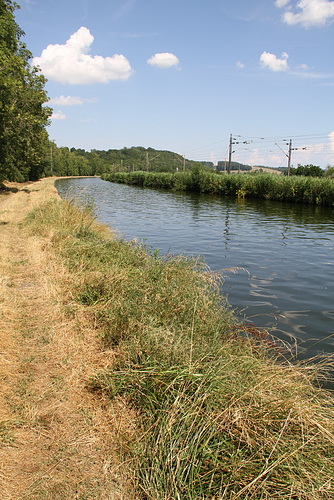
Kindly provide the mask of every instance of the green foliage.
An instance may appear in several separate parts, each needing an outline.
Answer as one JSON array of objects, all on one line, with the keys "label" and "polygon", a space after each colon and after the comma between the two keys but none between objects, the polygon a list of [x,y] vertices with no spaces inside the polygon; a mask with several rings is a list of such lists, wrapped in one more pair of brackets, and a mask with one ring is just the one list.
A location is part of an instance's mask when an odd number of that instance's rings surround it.
[{"label": "green foliage", "polygon": [[50,146],[52,149],[52,163],[46,174],[49,175],[54,175],[62,177],[71,176],[89,176],[100,175],[107,171],[108,167],[100,157],[94,152],[87,153],[83,150],[76,150],[72,148],[62,147],[58,148],[53,142]]},{"label": "green foliage", "polygon": [[211,170],[214,168],[214,163],[209,161],[201,161],[200,164],[204,169]]},{"label": "green foliage", "polygon": [[325,174],[327,177],[334,178],[334,166],[330,166],[328,165],[326,169]]},{"label": "green foliage", "polygon": [[189,191],[228,196],[256,198],[327,206],[334,206],[334,179],[328,175],[322,178],[315,178],[311,176],[287,176],[259,172],[239,175],[223,175],[203,170],[199,167],[195,167],[191,172],[170,174],[148,173],[144,172],[131,174],[124,173],[106,174],[101,177],[105,180],[148,187],[170,189],[178,191]]},{"label": "green foliage", "polygon": [[[216,171],[212,162],[198,162],[185,159],[180,155],[169,151],[157,150],[150,148],[139,147],[123,148],[119,150],[111,149],[107,151],[94,149],[89,152],[82,149],[70,148],[57,148],[54,144],[55,152],[55,158],[53,171],[57,175],[85,175],[77,173],[78,169],[75,164],[78,158],[86,160],[89,166],[87,175],[113,174],[118,182],[134,184],[150,187],[160,187],[169,189],[173,188],[177,190],[194,190],[197,183],[197,190],[204,192],[218,192]],[[232,170],[251,171],[250,166],[232,162]],[[167,173],[171,176],[159,177],[143,176],[144,174]],[[201,177],[201,186],[199,189],[198,176]],[[222,161],[218,170],[222,170]],[[67,149],[66,153],[61,151]],[[130,174],[126,176],[121,174]]]},{"label": "green foliage", "polygon": [[21,38],[24,34],[14,19],[14,10],[19,6],[10,0],[0,0],[0,181],[5,179],[20,181],[35,180],[42,176],[49,162],[48,144],[48,138],[45,127],[48,123],[48,118],[51,113],[51,109],[42,105],[48,100],[44,89],[45,79],[36,68],[31,68],[29,62],[31,54],[26,48],[25,44],[21,42]]},{"label": "green foliage", "polygon": [[[107,151],[94,149],[90,152],[80,149],[71,148],[71,153],[86,157],[90,162],[93,156],[99,159],[104,168],[104,172],[131,172],[138,171],[161,172],[166,172],[173,173],[184,169],[189,170],[195,166],[197,162],[186,160],[180,155],[169,151],[160,150],[156,150],[152,148],[136,147],[127,148],[125,147],[119,150],[111,149]],[[206,162],[205,168],[210,168],[211,162]]]},{"label": "green foliage", "polygon": [[298,164],[297,168],[293,168],[293,166],[290,170],[290,174],[293,175],[301,176],[314,177],[323,177],[325,174],[324,170],[322,169],[318,166],[312,165],[313,164],[303,166],[303,165]]},{"label": "green foliage", "polygon": [[[232,161],[231,164],[231,170],[234,171],[248,171],[252,170],[252,167],[251,166]],[[221,172],[224,171],[226,171],[227,173],[228,167],[228,162],[226,161],[218,161],[217,170]]]}]

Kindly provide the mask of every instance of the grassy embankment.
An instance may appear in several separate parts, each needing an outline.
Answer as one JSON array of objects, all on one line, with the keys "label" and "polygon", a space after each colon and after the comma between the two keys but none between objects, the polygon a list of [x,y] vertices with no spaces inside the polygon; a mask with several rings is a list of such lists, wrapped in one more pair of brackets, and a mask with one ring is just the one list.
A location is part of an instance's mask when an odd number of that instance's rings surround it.
[{"label": "grassy embankment", "polygon": [[218,279],[197,261],[187,261],[181,257],[158,258],[143,247],[114,238],[107,230],[95,222],[89,209],[84,206],[78,208],[69,202],[52,200],[31,211],[26,223],[34,234],[51,239],[48,249],[66,269],[67,316],[93,325],[101,341],[101,349],[112,349],[110,367],[96,372],[90,379],[90,389],[108,394],[113,405],[122,400],[132,412],[134,430],[119,428],[124,466],[132,472],[139,498],[160,500],[177,499],[300,499],[319,500],[334,498],[333,432],[334,428],[333,400],[329,394],[313,385],[319,373],[319,365],[290,364],[271,344],[265,334],[245,336],[243,328],[239,328],[218,291]]},{"label": "grassy embankment", "polygon": [[334,206],[334,179],[328,178],[317,178],[298,176],[288,177],[281,175],[267,173],[222,175],[197,169],[193,172],[163,173],[154,173],[140,172],[124,173],[120,172],[102,175],[102,179],[113,182],[155,188],[172,189],[178,191],[189,191],[245,198],[245,197],[283,201],[328,206]]}]

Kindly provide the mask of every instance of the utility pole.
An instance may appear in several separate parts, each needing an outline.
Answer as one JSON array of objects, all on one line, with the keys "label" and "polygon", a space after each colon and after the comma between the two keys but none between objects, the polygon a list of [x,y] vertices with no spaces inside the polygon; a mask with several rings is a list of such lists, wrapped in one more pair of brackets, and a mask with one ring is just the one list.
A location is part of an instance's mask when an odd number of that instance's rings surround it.
[{"label": "utility pole", "polygon": [[289,144],[288,161],[288,176],[290,176],[291,159],[292,145],[292,139],[290,139]]},{"label": "utility pole", "polygon": [[[231,174],[231,165],[232,155],[235,151],[232,150],[232,146],[235,145],[240,144],[247,145],[252,143],[252,140],[238,141],[236,141],[236,139],[232,137],[232,134],[230,134],[229,151],[229,156],[228,173]],[[238,171],[240,174],[240,165]],[[236,136],[239,137],[241,136]]]},{"label": "utility pole", "polygon": [[[290,139],[289,142],[286,142],[286,145],[290,146],[289,147],[288,155],[279,145],[280,144],[274,143],[278,146],[288,159],[288,176],[290,176],[291,170],[291,155],[292,151],[302,150],[306,150],[308,149],[307,147],[293,148],[292,147],[292,139]],[[286,141],[286,139],[282,139],[285,141]]]},{"label": "utility pole", "polygon": [[158,154],[149,160],[149,154],[150,153],[146,152],[146,169],[148,173],[149,169],[149,161],[151,161],[151,162],[157,158],[161,153]]},{"label": "utility pole", "polygon": [[185,155],[183,155],[183,172],[185,172],[185,163],[186,159],[185,161]]},{"label": "utility pole", "polygon": [[232,152],[232,134],[230,134],[229,151],[229,157],[228,170],[228,174],[231,174],[231,168]]},{"label": "utility pole", "polygon": [[308,148],[306,147],[292,148],[292,140],[290,139],[289,143],[285,143],[288,145],[289,145],[289,152],[287,156],[288,158],[288,176],[290,176],[291,166],[291,153],[292,151],[303,150],[307,150]]},{"label": "utility pole", "polygon": [[146,153],[146,170],[148,173],[149,169],[149,165],[148,150]]}]

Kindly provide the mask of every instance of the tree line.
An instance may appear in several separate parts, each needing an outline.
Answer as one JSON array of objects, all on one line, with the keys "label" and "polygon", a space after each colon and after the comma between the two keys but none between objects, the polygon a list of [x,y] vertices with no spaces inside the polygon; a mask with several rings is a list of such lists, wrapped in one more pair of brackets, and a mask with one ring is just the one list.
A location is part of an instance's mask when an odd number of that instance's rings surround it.
[{"label": "tree line", "polygon": [[[190,160],[184,160],[182,156],[169,151],[156,150],[152,148],[137,147],[117,149],[84,151],[84,149],[80,149],[64,147],[59,147],[54,143],[50,143],[50,163],[45,173],[46,175],[67,176],[100,175],[104,173],[141,171],[160,172],[174,172],[184,170],[189,171],[197,167],[202,167],[201,164]],[[202,168],[208,169],[207,165]]]},{"label": "tree line", "polygon": [[11,0],[0,0],[0,182],[5,179],[20,181],[35,180],[41,177],[44,173],[48,163],[48,154],[49,140],[46,130],[52,110],[44,105],[48,99],[44,88],[46,80],[37,68],[31,67],[30,62],[32,54],[21,40],[24,33],[15,20],[14,12],[19,6]]},{"label": "tree line", "polygon": [[312,164],[306,165],[304,166],[300,164],[295,168],[293,166],[290,170],[290,175],[304,176],[309,177],[318,177],[333,176],[334,167],[327,167],[326,171],[325,171],[318,166],[316,166]]}]

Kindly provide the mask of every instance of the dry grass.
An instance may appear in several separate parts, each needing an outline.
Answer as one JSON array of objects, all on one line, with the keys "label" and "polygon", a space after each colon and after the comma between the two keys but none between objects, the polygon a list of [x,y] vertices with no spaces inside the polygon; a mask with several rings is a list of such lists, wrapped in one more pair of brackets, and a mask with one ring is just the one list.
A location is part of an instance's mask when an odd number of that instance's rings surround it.
[{"label": "dry grass", "polygon": [[66,313],[64,292],[68,278],[68,270],[49,253],[51,234],[42,238],[32,237],[20,225],[28,211],[57,195],[51,179],[19,186],[20,192],[0,197],[0,340],[1,344],[0,367],[2,386],[0,401],[0,481],[1,500],[36,499],[122,499],[135,498],[118,457],[119,427],[131,429],[131,417],[120,402],[111,407],[106,398],[87,389],[87,381],[97,369],[108,368],[113,358],[113,353],[101,350],[94,327],[80,311],[73,317]]}]

